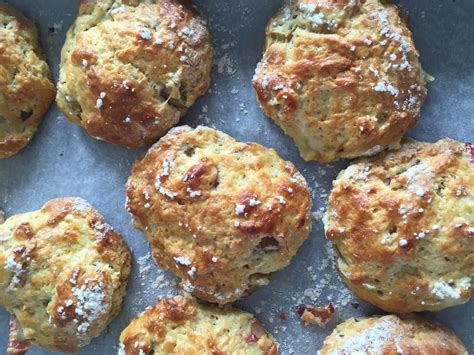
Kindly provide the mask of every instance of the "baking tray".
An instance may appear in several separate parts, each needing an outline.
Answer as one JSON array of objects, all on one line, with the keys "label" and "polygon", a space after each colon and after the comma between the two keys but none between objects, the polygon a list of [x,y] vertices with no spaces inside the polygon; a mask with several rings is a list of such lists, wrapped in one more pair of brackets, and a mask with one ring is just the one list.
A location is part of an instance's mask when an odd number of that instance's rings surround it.
[{"label": "baking tray", "polygon": [[[283,158],[294,162],[306,178],[312,190],[315,220],[312,234],[287,268],[273,276],[271,283],[235,305],[241,308],[253,312],[278,341],[283,354],[316,353],[325,338],[340,321],[352,316],[379,314],[383,312],[354,298],[339,280],[331,259],[332,251],[324,237],[320,215],[333,179],[348,162],[330,164],[306,163],[299,156],[294,143],[269,119],[264,117],[257,104],[251,82],[256,64],[260,60],[264,38],[264,25],[281,4],[281,0],[195,0],[196,5],[209,24],[216,54],[211,87],[208,94],[197,102],[181,122],[193,126],[204,124],[224,131],[239,140],[256,142],[275,148]],[[129,150],[93,139],[81,128],[68,122],[53,104],[32,143],[15,157],[0,162],[0,207],[9,216],[38,209],[49,199],[62,196],[80,196],[92,203],[123,236],[133,251],[134,261],[123,311],[100,336],[82,350],[81,354],[116,354],[119,335],[131,319],[157,300],[177,293],[176,280],[170,273],[160,270],[151,260],[148,246],[143,236],[133,228],[130,217],[124,209],[125,197],[124,184],[129,175],[132,163],[147,149]],[[474,0],[404,0],[399,2],[409,13],[411,26],[424,68],[437,79],[429,85],[429,96],[423,108],[420,123],[408,135],[420,140],[431,141],[447,136],[463,141],[474,140],[474,28],[473,24]],[[66,32],[76,15],[77,1],[51,0],[10,0],[11,4],[19,8],[38,24],[42,43],[54,76],[57,81],[60,52]],[[464,342],[470,353],[474,353],[474,304],[470,303],[428,315],[451,327]],[[294,310],[301,303],[324,305],[329,299],[335,304],[337,316],[326,328],[301,324]],[[7,347],[9,314],[0,308],[0,353]],[[44,350],[32,346],[31,354],[51,354]]]}]

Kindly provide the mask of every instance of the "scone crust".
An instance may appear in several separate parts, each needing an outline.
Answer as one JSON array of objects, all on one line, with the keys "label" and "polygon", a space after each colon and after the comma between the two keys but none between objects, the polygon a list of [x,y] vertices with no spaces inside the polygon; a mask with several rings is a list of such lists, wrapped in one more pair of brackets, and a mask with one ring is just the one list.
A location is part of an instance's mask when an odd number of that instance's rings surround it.
[{"label": "scone crust", "polygon": [[15,154],[25,146],[35,134],[40,123],[55,95],[55,89],[51,79],[50,70],[40,47],[37,30],[34,24],[18,11],[7,5],[0,3],[0,159],[8,158]]},{"label": "scone crust", "polygon": [[272,118],[296,143],[303,159],[325,162],[360,156],[373,155],[388,147],[397,149],[404,133],[416,124],[421,106],[426,94],[424,74],[421,67],[411,33],[396,7],[387,1],[371,0],[347,0],[339,1],[317,0],[287,0],[281,9],[269,22],[266,29],[266,41],[263,58],[259,64],[253,81],[258,100],[266,115]]},{"label": "scone crust", "polygon": [[326,235],[334,244],[338,254],[337,266],[344,280],[356,296],[389,312],[400,313],[425,310],[434,311],[467,302],[473,294],[472,277],[474,273],[474,171],[471,146],[449,139],[444,139],[434,143],[404,142],[400,151],[383,154],[375,158],[362,160],[341,172],[334,185],[328,201],[328,208],[324,219]]},{"label": "scone crust", "polygon": [[198,297],[211,302],[226,303],[236,300],[259,286],[268,283],[269,274],[286,266],[308,235],[311,228],[310,210],[311,200],[305,180],[292,163],[282,160],[274,150],[254,143],[240,143],[224,133],[205,127],[192,128],[184,126],[173,129],[149,150],[145,157],[135,164],[127,184],[128,207],[133,217],[134,225],[145,234],[150,244],[155,261],[161,266],[169,269],[181,278],[181,287]]},{"label": "scone crust", "polygon": [[48,201],[39,211],[9,217],[0,227],[0,306],[4,307],[18,319],[20,326],[20,340],[30,340],[37,345],[57,351],[75,352],[90,342],[92,338],[98,336],[119,312],[126,289],[126,285],[131,266],[131,253],[119,234],[114,231],[97,211],[83,200],[78,198],[61,198]]},{"label": "scone crust", "polygon": [[154,306],[149,308],[137,318],[131,321],[130,325],[121,333],[119,355],[150,354],[179,354],[183,355],[206,354],[258,354],[275,355],[279,354],[278,345],[259,323],[254,316],[246,312],[231,308],[221,308],[214,306],[200,304],[193,300],[178,296],[173,298],[162,300]]},{"label": "scone crust", "polygon": [[409,315],[388,315],[384,316],[378,316],[362,319],[356,319],[352,318],[339,325],[325,340],[319,355],[331,355],[367,354],[380,354],[384,355],[395,354],[404,354],[409,355],[422,354],[467,355],[468,353],[463,343],[451,330],[441,325],[435,321]]},{"label": "scone crust", "polygon": [[138,147],[153,143],[179,121],[196,99],[208,90],[213,57],[210,36],[205,23],[187,0],[103,0],[99,1],[81,0],[77,19],[68,32],[61,56],[60,75],[58,86],[57,104],[67,118],[85,128],[93,136],[124,147]]}]

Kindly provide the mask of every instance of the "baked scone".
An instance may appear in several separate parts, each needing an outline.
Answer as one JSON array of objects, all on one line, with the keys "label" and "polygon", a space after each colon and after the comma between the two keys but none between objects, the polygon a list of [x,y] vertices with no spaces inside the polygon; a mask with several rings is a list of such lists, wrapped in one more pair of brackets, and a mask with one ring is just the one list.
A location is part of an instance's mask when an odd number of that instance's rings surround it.
[{"label": "baked scone", "polygon": [[472,276],[474,272],[474,165],[469,146],[450,139],[444,139],[434,143],[404,142],[400,151],[383,154],[371,159],[364,159],[341,172],[333,185],[324,219],[326,235],[333,243],[338,254],[337,267],[343,279],[356,296],[389,312],[398,313],[429,310],[434,311],[467,302],[473,294]]},{"label": "baked scone", "polygon": [[247,294],[256,288],[269,282],[269,274],[287,266],[293,256],[310,233],[311,225],[310,211],[311,201],[305,180],[292,163],[282,160],[274,150],[254,143],[240,143],[224,133],[202,126],[195,129],[183,125],[172,130],[149,150],[144,158],[135,163],[126,187],[128,199],[127,206],[133,217],[134,225],[145,234],[150,244],[153,256],[158,265],[169,269],[182,279],[181,288],[202,299],[222,304],[234,301]]},{"label": "baked scone", "polygon": [[141,354],[145,355],[156,354],[178,354],[182,355],[207,354],[259,354],[274,355],[279,354],[278,345],[260,324],[252,314],[232,308],[221,308],[214,306],[200,304],[195,301],[179,296],[161,301],[154,306],[149,308],[137,318],[133,320],[120,336],[120,348],[118,354],[123,355]]},{"label": "baked scone", "polygon": [[435,321],[409,315],[387,315],[385,316],[378,316],[362,319],[356,319],[352,318],[339,325],[325,340],[322,349],[317,353],[321,355],[382,354],[408,354],[431,355],[435,354],[452,355],[467,355],[468,353],[463,343],[453,332]]},{"label": "baked scone", "polygon": [[387,1],[373,0],[286,0],[282,8],[270,21],[266,29],[266,41],[263,58],[257,68],[253,81],[258,100],[266,115],[272,118],[296,143],[303,159],[327,162],[343,158],[372,155],[386,148],[399,148],[400,141],[405,132],[416,124],[421,106],[426,94],[425,79],[411,33],[395,6]]},{"label": "baked scone", "polygon": [[208,90],[213,57],[210,37],[205,23],[187,0],[81,0],[77,19],[68,32],[61,56],[60,75],[58,86],[57,104],[67,118],[85,128],[93,136],[124,147],[138,147],[153,143],[179,121],[196,99]]},{"label": "baked scone", "polygon": [[48,201],[40,210],[10,217],[0,227],[0,305],[12,314],[10,341],[10,352],[15,353],[19,346],[27,348],[28,342],[57,351],[74,352],[86,345],[103,330],[118,313],[126,290],[127,281],[131,266],[131,253],[119,234],[114,231],[97,211],[83,200],[78,198],[61,198]]},{"label": "baked scone", "polygon": [[34,135],[55,94],[55,89],[50,76],[50,70],[40,47],[37,30],[34,24],[18,11],[7,5],[0,3],[0,159],[7,158],[15,154],[26,145]]}]

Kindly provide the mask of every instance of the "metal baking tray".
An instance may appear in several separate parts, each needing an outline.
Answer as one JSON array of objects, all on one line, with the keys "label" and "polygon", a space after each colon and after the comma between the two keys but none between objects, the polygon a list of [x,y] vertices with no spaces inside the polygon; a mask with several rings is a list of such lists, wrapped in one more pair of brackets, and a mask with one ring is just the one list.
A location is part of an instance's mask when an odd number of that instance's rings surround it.
[{"label": "metal baking tray", "polygon": [[[273,276],[271,283],[235,305],[254,313],[279,342],[283,354],[315,354],[325,338],[341,320],[354,316],[377,314],[381,311],[354,298],[338,278],[331,259],[332,251],[324,237],[320,215],[333,179],[348,162],[329,164],[307,163],[300,158],[294,143],[259,109],[251,83],[251,79],[262,52],[265,24],[281,4],[281,0],[195,0],[195,4],[209,24],[216,54],[211,87],[208,94],[198,101],[181,123],[193,126],[204,124],[224,131],[239,140],[256,142],[275,148],[283,158],[294,162],[307,179],[313,193],[315,221],[312,234],[287,268]],[[93,139],[81,128],[67,121],[53,104],[33,141],[15,157],[0,162],[0,208],[9,216],[38,209],[49,199],[62,196],[80,196],[93,204],[124,237],[134,252],[133,270],[122,312],[98,338],[82,350],[81,354],[116,354],[119,335],[131,319],[157,300],[177,293],[176,280],[170,273],[161,270],[152,262],[145,238],[133,228],[130,217],[124,207],[125,197],[124,184],[130,173],[132,163],[147,149],[129,150]],[[432,141],[448,136],[463,141],[474,140],[474,28],[473,24],[474,0],[403,0],[397,2],[409,13],[411,26],[424,69],[437,79],[429,85],[429,92],[418,126],[407,134],[419,140]],[[43,46],[54,76],[57,81],[60,52],[66,32],[76,16],[78,1],[50,0],[10,0],[11,4],[20,9],[39,26]],[[454,330],[466,345],[470,353],[474,353],[474,303],[464,305],[429,314]],[[325,328],[302,324],[293,308],[302,303],[325,305],[329,299],[334,303],[337,315]],[[4,352],[7,346],[9,314],[0,308],[0,352]],[[30,354],[51,354],[42,349],[33,346]]]}]

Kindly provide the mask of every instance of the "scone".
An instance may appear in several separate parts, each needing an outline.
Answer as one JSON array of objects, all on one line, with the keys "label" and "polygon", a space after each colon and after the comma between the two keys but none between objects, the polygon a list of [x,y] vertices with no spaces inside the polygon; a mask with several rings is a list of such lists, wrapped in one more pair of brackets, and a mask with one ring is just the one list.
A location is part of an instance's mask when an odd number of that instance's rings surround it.
[{"label": "scone", "polygon": [[235,301],[260,286],[269,283],[269,274],[286,266],[308,235],[311,228],[311,200],[305,180],[292,163],[282,160],[275,151],[254,143],[240,143],[224,133],[205,127],[192,128],[184,126],[172,130],[149,150],[144,158],[135,163],[126,187],[128,199],[127,206],[133,217],[134,225],[145,234],[150,244],[155,261],[162,267],[170,269],[182,280],[181,287],[201,299],[222,304]]},{"label": "scone", "polygon": [[178,296],[161,301],[154,306],[149,308],[137,318],[133,320],[120,336],[120,344],[119,355],[146,354],[190,354],[258,354],[275,355],[279,353],[277,344],[259,323],[254,316],[246,312],[231,308],[221,308],[199,304],[195,301]]},{"label": "scone", "polygon": [[131,266],[131,254],[120,235],[111,228],[97,211],[83,200],[78,198],[61,198],[48,201],[39,211],[13,216],[0,225],[0,305],[12,314],[9,352],[15,353],[28,347],[29,342],[55,351],[76,352],[101,333],[109,323],[119,312],[126,289],[126,285]]},{"label": "scone", "polygon": [[35,134],[40,123],[55,95],[55,89],[50,76],[50,70],[40,47],[37,30],[34,24],[18,11],[5,4],[0,4],[0,159],[7,158],[15,154],[25,146]]},{"label": "scone", "polygon": [[410,354],[429,355],[438,354],[467,355],[468,353],[464,345],[458,337],[450,330],[434,321],[408,315],[401,316],[388,315],[384,316],[378,316],[362,319],[356,319],[352,318],[339,325],[325,340],[322,348],[317,354],[324,355],[377,354]]},{"label": "scone", "polygon": [[411,33],[396,7],[387,1],[373,0],[343,0],[339,1],[317,0],[287,0],[282,8],[270,21],[266,29],[266,41],[263,58],[257,68],[253,81],[258,100],[266,115],[272,118],[296,143],[303,159],[325,162],[341,159],[375,154],[387,148],[399,148],[400,141],[405,132],[416,124],[421,106],[426,94],[425,79]]},{"label": "scone", "polygon": [[333,243],[338,254],[337,267],[343,279],[356,296],[389,312],[400,313],[429,310],[434,311],[467,302],[473,294],[472,276],[474,272],[474,165],[469,146],[450,139],[444,139],[434,143],[404,142],[400,151],[383,154],[371,159],[366,159],[350,166],[339,174],[330,195],[324,220],[326,235]]},{"label": "scone", "polygon": [[206,25],[189,2],[182,0],[81,0],[77,19],[68,32],[61,56],[60,75],[58,86],[57,104],[67,118],[85,128],[93,136],[124,147],[138,147],[153,143],[175,125],[197,98],[205,93],[209,85],[213,54],[210,38]]}]

